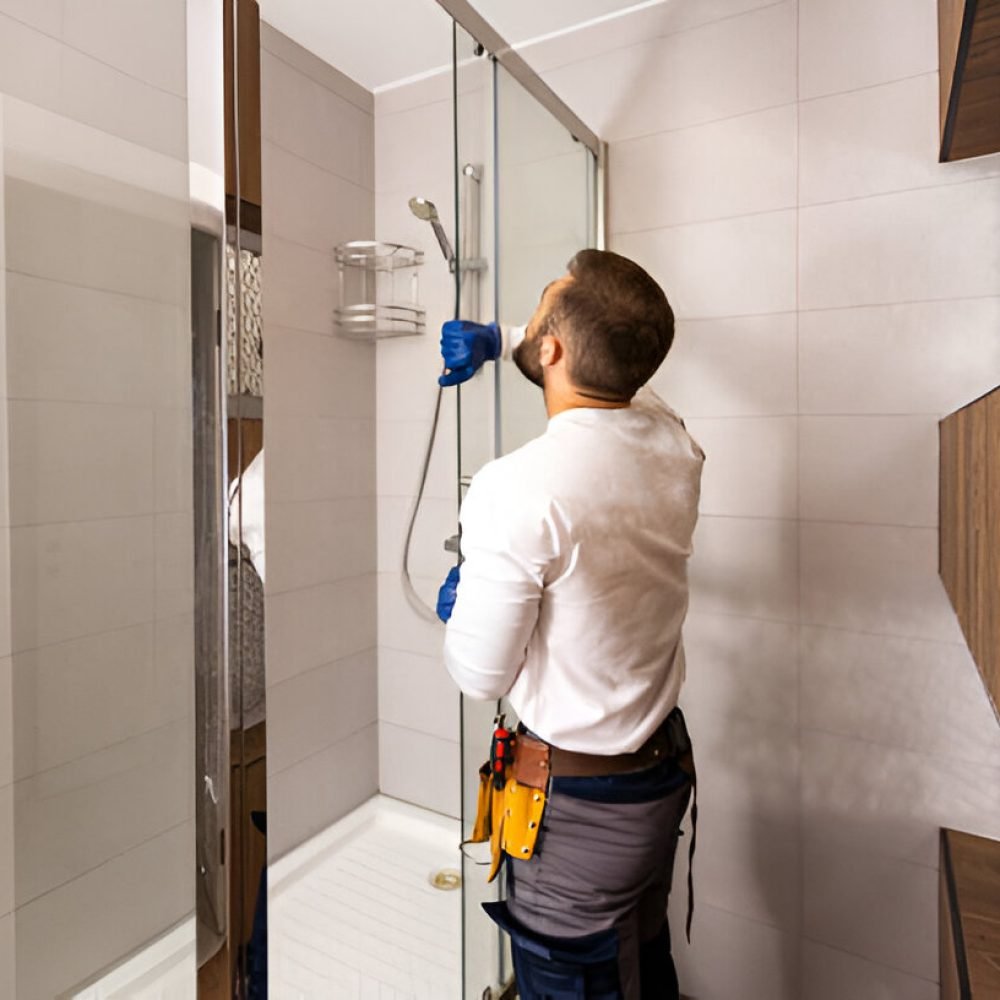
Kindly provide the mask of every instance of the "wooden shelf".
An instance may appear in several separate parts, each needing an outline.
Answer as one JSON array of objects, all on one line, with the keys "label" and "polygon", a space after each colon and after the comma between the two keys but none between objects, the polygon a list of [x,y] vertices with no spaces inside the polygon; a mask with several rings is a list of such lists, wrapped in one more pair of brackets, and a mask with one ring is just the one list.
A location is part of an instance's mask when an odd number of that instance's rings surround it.
[{"label": "wooden shelf", "polygon": [[1000,0],[938,0],[941,140],[940,160],[944,162],[1000,152]]},{"label": "wooden shelf", "polygon": [[942,1000],[989,1000],[1000,996],[1000,842],[943,828],[940,843],[940,975]]},{"label": "wooden shelf", "polygon": [[940,424],[940,534],[939,567],[942,580],[956,612],[966,640],[982,676],[995,710],[1000,709],[1000,387],[944,419]]}]

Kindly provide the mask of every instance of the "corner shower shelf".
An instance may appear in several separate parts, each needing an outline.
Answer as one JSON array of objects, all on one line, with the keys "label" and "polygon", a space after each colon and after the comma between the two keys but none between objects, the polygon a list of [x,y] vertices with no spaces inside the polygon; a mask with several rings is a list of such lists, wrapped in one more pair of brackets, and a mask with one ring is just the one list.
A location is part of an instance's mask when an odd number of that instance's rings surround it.
[{"label": "corner shower shelf", "polygon": [[423,251],[405,245],[375,241],[352,241],[335,246],[334,253],[338,271],[338,304],[334,312],[334,327],[336,335],[349,339],[365,341],[424,334],[426,327],[426,312],[419,304],[419,270],[424,260]]}]

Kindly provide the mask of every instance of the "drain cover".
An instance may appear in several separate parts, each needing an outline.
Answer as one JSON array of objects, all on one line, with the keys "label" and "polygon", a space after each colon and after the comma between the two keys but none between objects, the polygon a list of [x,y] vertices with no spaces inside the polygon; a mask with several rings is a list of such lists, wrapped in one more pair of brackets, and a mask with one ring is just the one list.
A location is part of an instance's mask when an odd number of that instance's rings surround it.
[{"label": "drain cover", "polygon": [[451,891],[461,888],[461,875],[459,871],[455,869],[445,868],[432,873],[429,878],[430,883],[434,888],[445,891]]}]

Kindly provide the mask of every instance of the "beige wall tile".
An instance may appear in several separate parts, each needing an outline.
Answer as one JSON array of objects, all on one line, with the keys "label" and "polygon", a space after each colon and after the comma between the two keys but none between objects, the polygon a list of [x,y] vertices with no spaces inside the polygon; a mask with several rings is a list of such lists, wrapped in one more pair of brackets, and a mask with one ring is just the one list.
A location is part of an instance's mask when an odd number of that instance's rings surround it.
[{"label": "beige wall tile", "polygon": [[268,727],[280,736],[268,750],[268,774],[275,775],[376,723],[378,714],[377,683],[377,660],[375,648],[306,672],[269,686],[267,696]]},{"label": "beige wall tile", "polygon": [[1000,295],[1000,246],[995,236],[1000,224],[1000,180],[990,179],[803,209],[800,213],[799,236],[800,292],[802,309],[815,309]]},{"label": "beige wall tile", "polygon": [[795,312],[773,315],[725,319],[680,321],[676,326],[674,342],[666,360],[649,384],[684,418],[787,415],[797,413],[797,318]]},{"label": "beige wall tile", "polygon": [[378,726],[373,724],[269,778],[268,785],[268,811],[276,820],[269,828],[268,847],[269,859],[274,860],[321,831],[375,794],[378,787]]},{"label": "beige wall tile", "polygon": [[900,417],[885,416],[803,417],[800,422],[801,444],[801,514],[804,519],[935,527],[938,515],[938,429],[935,415]]},{"label": "beige wall tile", "polygon": [[780,211],[723,221],[708,222],[646,232],[613,235],[610,248],[634,259],[660,282],[672,304],[676,317],[683,320],[787,312],[796,307],[795,249],[796,212]]},{"label": "beige wall tile", "polygon": [[13,528],[10,533],[11,578],[18,582],[12,594],[12,626],[14,650],[20,651],[150,621],[154,614],[154,519],[143,517]]},{"label": "beige wall tile", "polygon": [[[194,831],[193,820],[172,829],[21,908],[17,914],[17,997],[21,1000],[39,1000],[64,992],[147,942],[168,927],[193,914],[195,902]],[[72,928],[60,943],[60,962],[52,961],[52,927]],[[94,899],[102,900],[102,920],[94,920]]]},{"label": "beige wall tile", "polygon": [[801,527],[802,619],[805,624],[825,625],[857,631],[956,642],[962,640],[957,621],[937,573],[937,531],[931,528],[802,522]]},{"label": "beige wall tile", "polygon": [[934,71],[938,61],[936,7],[933,0],[803,0],[800,6],[799,48],[800,60],[799,78],[801,98],[856,89]]}]

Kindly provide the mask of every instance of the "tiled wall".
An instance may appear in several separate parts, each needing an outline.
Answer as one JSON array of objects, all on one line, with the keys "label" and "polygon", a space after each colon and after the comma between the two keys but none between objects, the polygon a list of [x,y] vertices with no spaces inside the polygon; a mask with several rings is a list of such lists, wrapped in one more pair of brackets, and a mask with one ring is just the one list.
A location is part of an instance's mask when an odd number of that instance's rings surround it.
[{"label": "tiled wall", "polygon": [[[413,217],[407,200],[417,195],[435,202],[448,235],[454,234],[453,105],[449,74],[379,93],[375,103],[376,227],[378,238],[422,248],[427,258],[420,277],[422,302],[427,311],[427,332],[424,336],[383,341],[377,345],[377,458],[378,500],[380,789],[385,793],[453,816],[459,816],[459,695],[441,663],[442,625],[422,620],[407,604],[400,578],[403,543],[433,415],[440,364],[438,333],[442,322],[454,314],[454,283],[429,224]],[[418,592],[433,608],[437,589],[455,558],[444,550],[443,541],[455,532],[457,520],[457,432],[454,390],[445,392],[437,440],[421,510],[414,532],[411,567]],[[464,144],[482,131],[466,113],[460,126]],[[463,112],[473,103],[463,97]]]},{"label": "tiled wall", "polygon": [[0,108],[3,164],[0,209],[0,331],[3,343],[0,601],[0,897],[0,996],[13,996],[14,973],[18,1000],[49,998],[87,979],[194,911],[191,410],[185,1],[117,4],[100,16],[88,6],[1,0],[0,8]]},{"label": "tiled wall", "polygon": [[264,211],[265,439],[267,562],[266,596],[269,836],[269,852],[276,857],[327,826],[378,790],[377,674],[376,664],[375,347],[334,337],[332,322],[336,277],[332,251],[335,244],[374,236],[373,96],[265,24],[262,35],[262,102]]},{"label": "tiled wall", "polygon": [[702,810],[696,878],[698,906],[693,947],[681,942],[684,865],[678,867],[675,936],[685,991],[703,1000],[739,997],[798,1000],[936,997],[936,831],[940,824],[1000,836],[1000,734],[937,576],[936,420],[996,383],[1000,372],[1000,157],[938,166],[935,0],[687,0],[653,7],[525,52],[553,87],[610,143],[610,246],[645,264],[667,289],[679,319],[676,345],[656,383],[708,451],[687,633],[689,676],[683,699],[698,743]]}]

